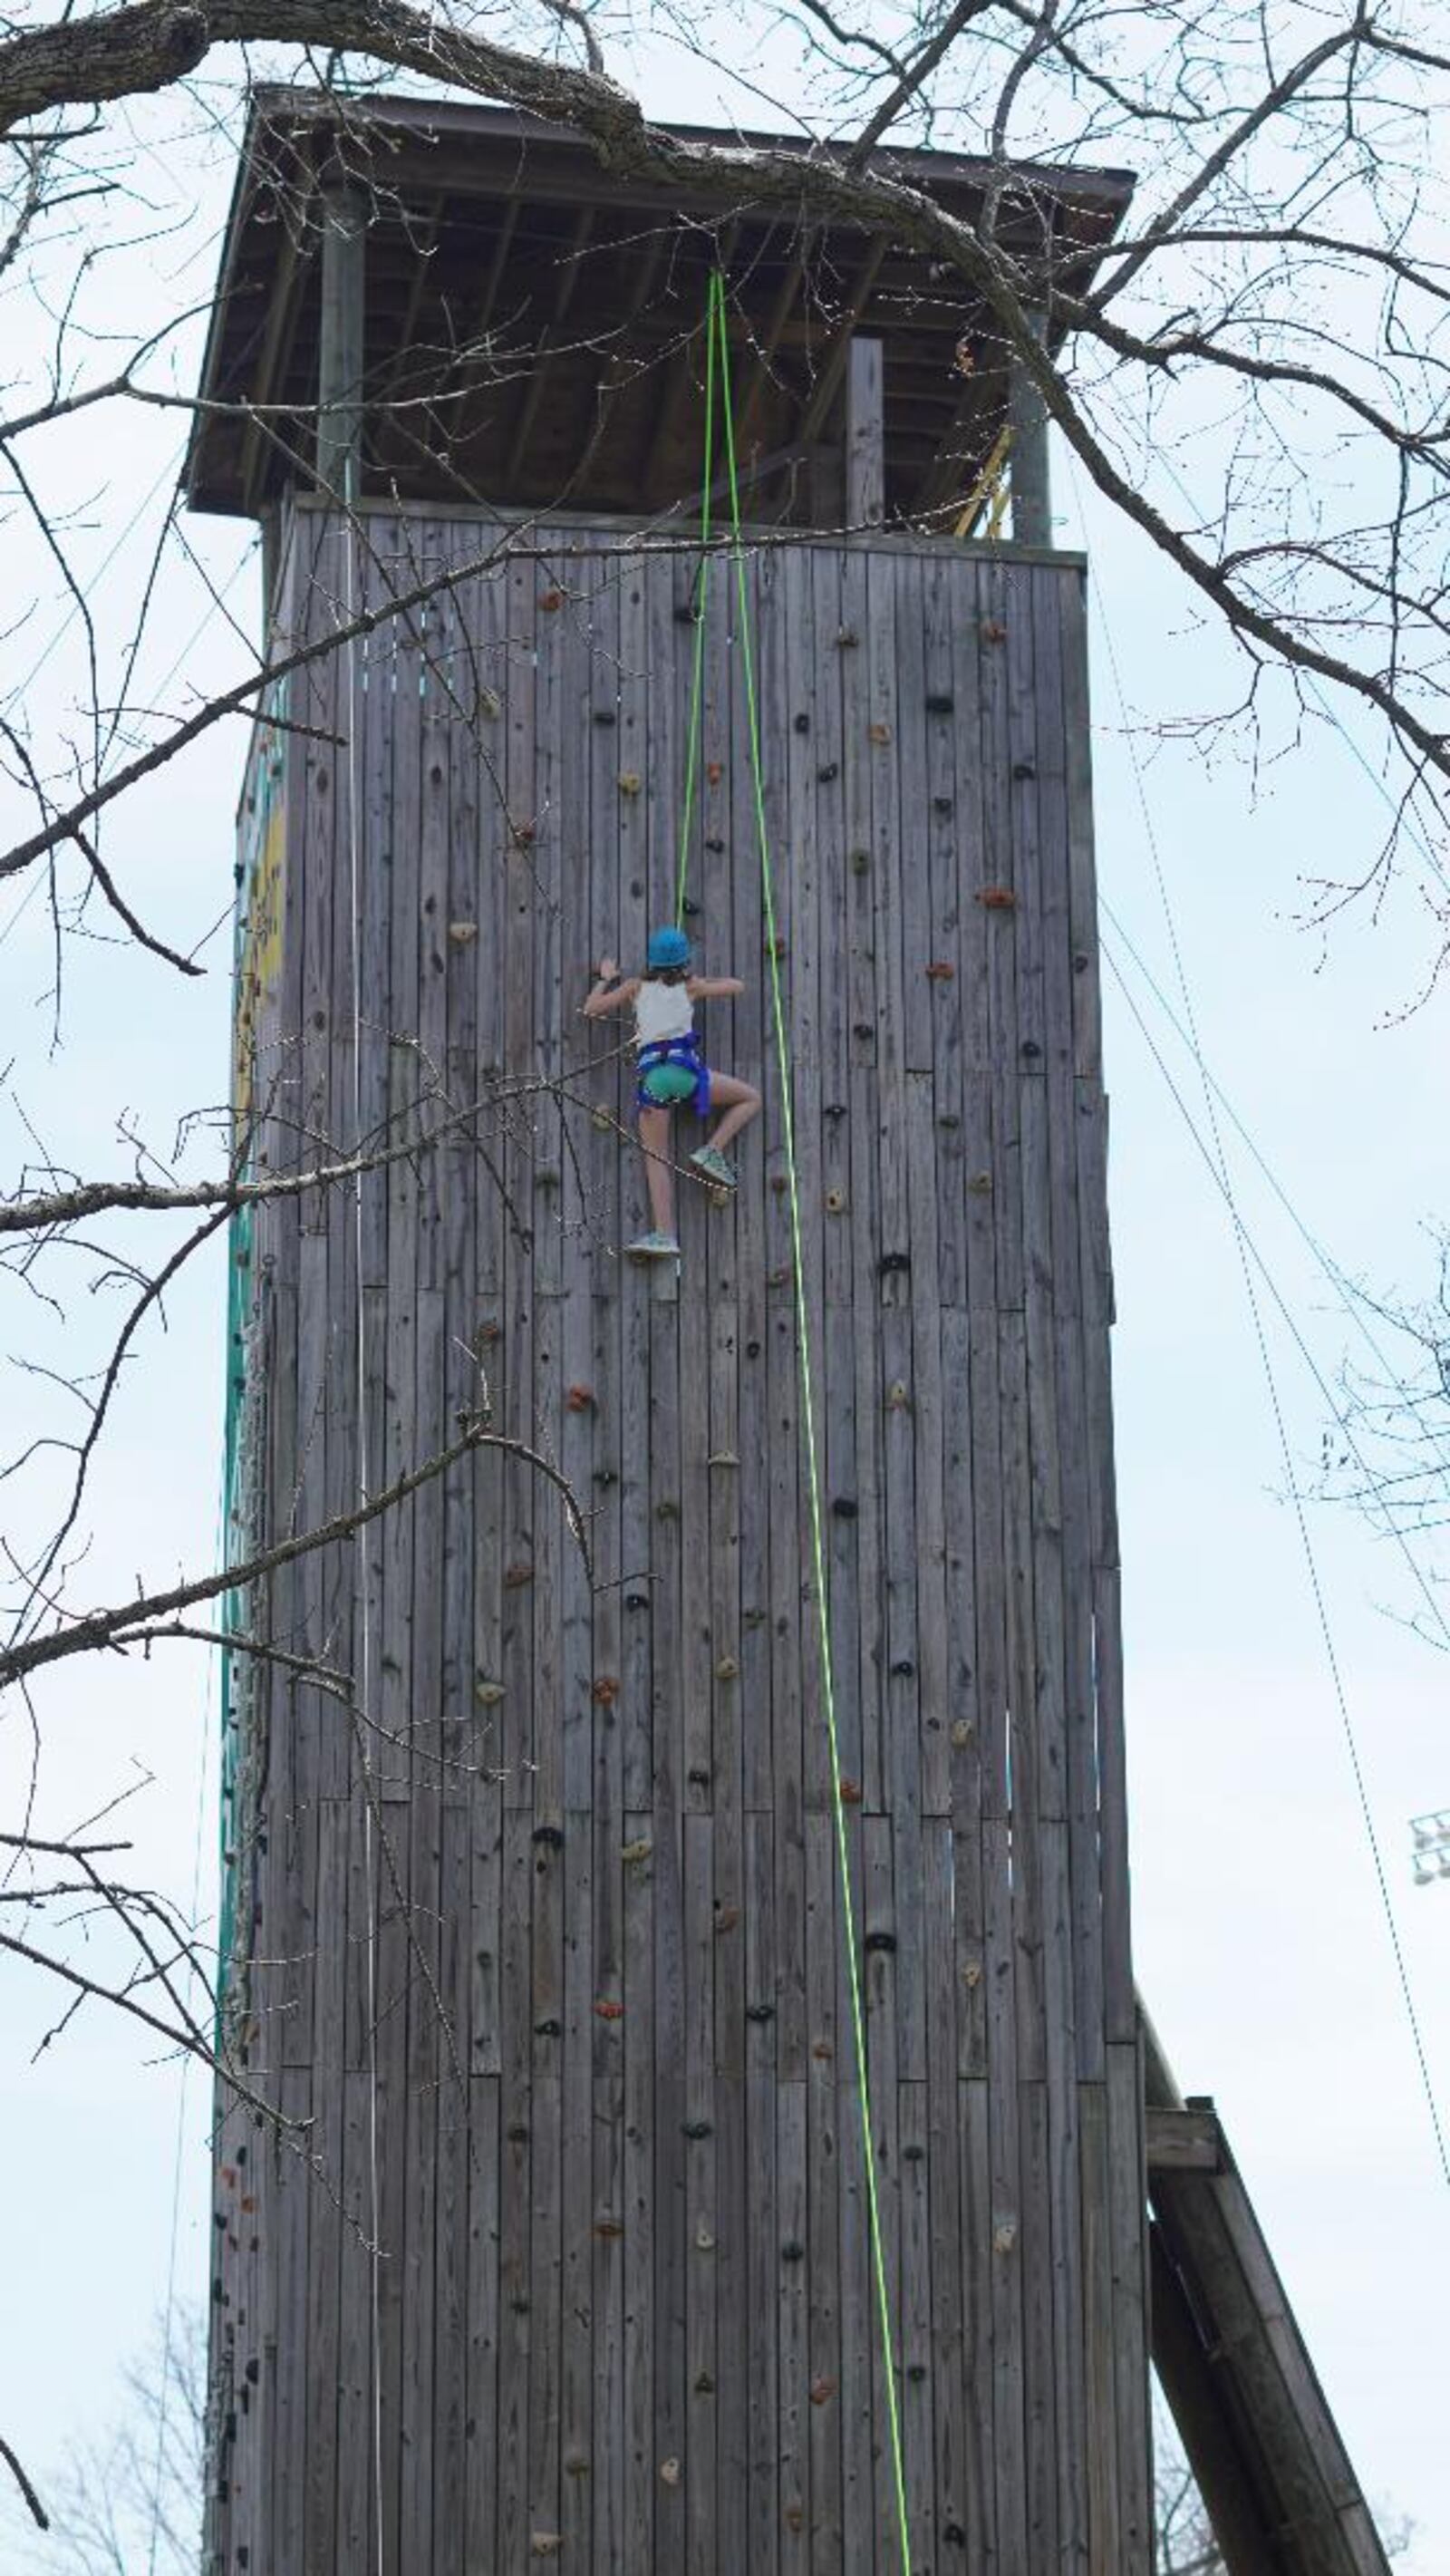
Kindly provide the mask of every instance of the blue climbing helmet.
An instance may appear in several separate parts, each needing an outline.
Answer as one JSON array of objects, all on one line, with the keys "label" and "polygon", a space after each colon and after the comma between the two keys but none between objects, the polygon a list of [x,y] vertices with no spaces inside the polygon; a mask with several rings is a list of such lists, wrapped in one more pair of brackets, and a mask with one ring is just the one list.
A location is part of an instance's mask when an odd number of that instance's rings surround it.
[{"label": "blue climbing helmet", "polygon": [[681,928],[670,925],[655,929],[649,936],[647,950],[647,966],[650,971],[667,971],[688,967],[691,960],[691,942]]}]

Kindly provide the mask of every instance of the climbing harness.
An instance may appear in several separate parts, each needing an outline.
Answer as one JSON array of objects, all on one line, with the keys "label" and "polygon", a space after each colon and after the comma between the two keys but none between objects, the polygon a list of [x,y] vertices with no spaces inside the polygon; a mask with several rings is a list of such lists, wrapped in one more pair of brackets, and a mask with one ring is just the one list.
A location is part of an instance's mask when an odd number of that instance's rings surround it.
[{"label": "climbing harness", "polygon": [[647,1044],[638,1053],[636,1103],[639,1108],[675,1106],[692,1101],[696,1116],[707,1118],[710,1108],[710,1072],[701,1055],[698,1036],[693,1033]]},{"label": "climbing harness", "polygon": [[762,743],[731,395],[725,284],[719,270],[712,272],[707,310],[705,463],[701,517],[701,571],[695,615],[694,662],[677,888],[677,921],[685,913],[690,811],[701,769],[699,757],[703,701],[703,642],[710,548],[710,501],[717,398],[722,429],[729,500],[729,553],[734,568],[751,771],[753,816],[758,847],[775,1045],[777,1057],[793,1259],[805,1471],[808,1489],[811,1561],[837,1850],[839,1901],[844,1933],[872,2267],[887,2406],[895,2523],[902,2576],[910,2576],[911,2554],[895,2340],[889,2299],[869,2087],[861,1951],[852,1897],[851,1845],[841,1759],[829,1610],[822,1479],[788,1039],[770,838],[766,816]]}]

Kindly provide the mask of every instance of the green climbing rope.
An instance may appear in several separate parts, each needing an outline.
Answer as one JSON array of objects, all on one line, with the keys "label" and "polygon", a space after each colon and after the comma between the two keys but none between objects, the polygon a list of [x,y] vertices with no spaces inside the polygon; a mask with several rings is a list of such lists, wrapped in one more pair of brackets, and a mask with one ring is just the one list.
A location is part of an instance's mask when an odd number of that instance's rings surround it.
[{"label": "green climbing rope", "polygon": [[[731,551],[735,568],[753,789],[781,1100],[792,1244],[811,1546],[824,1706],[828,1735],[840,1889],[854,2039],[872,2262],[889,2414],[890,2450],[902,2576],[911,2576],[910,2534],[896,2366],[873,2141],[859,1942],[851,1893],[850,1842],[843,1790],[829,1611],[824,1518],[789,1055],[769,832],[766,817],[761,737],[730,384],[724,279],[717,270],[711,276],[709,337],[718,356],[719,394],[729,488]],[[714,364],[707,373],[707,441],[714,394]]]},{"label": "green climbing rope", "polygon": [[685,917],[691,816],[700,769],[699,758],[703,710],[704,651],[710,558],[711,510],[714,457],[716,335],[713,293],[715,278],[712,272],[712,291],[707,313],[706,340],[706,402],[701,507],[700,558],[694,604],[694,636],[691,702],[678,855],[675,916],[676,926],[683,929]]}]

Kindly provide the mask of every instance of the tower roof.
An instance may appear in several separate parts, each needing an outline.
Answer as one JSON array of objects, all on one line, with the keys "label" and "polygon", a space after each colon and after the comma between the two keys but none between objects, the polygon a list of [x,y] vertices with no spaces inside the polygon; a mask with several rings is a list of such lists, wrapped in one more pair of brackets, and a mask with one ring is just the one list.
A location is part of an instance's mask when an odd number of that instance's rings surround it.
[{"label": "tower roof", "polygon": [[[1006,364],[990,313],[937,257],[852,221],[808,218],[803,208],[686,178],[667,187],[602,165],[591,145],[531,117],[459,100],[351,99],[269,86],[255,92],[245,135],[203,372],[184,485],[194,508],[255,516],[283,489],[310,477],[321,305],[320,214],[327,190],[357,186],[367,199],[363,489],[410,499],[629,512],[664,510],[698,490],[707,273],[718,263],[728,280],[739,445],[747,478],[785,518],[806,518],[812,458],[834,435],[849,340],[856,331],[883,343],[886,513],[905,520],[949,503],[979,471],[1006,416]],[[1133,189],[1126,172],[1014,164],[1000,213],[1001,244],[1043,285],[1070,258],[1079,290],[1113,235]],[[980,216],[989,164],[948,152],[877,154],[871,168],[904,179],[968,222]],[[680,143],[768,146],[775,154],[821,157],[818,143],[671,126]]]}]

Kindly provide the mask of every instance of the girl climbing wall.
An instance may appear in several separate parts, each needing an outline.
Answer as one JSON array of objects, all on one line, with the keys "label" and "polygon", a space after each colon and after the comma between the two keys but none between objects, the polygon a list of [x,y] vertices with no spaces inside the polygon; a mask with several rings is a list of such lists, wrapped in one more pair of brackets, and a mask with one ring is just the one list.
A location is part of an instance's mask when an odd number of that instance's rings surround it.
[{"label": "girl climbing wall", "polygon": [[582,1007],[586,1019],[601,1018],[632,1005],[635,1013],[636,1103],[653,1227],[626,1247],[632,1258],[679,1258],[674,1213],[671,1119],[674,1108],[688,1106],[703,1120],[716,1108],[723,1112],[712,1138],[693,1151],[689,1164],[714,1188],[733,1189],[736,1180],[724,1150],[762,1107],[760,1092],[750,1084],[706,1065],[692,1021],[697,1000],[737,997],[745,988],[737,977],[704,977],[691,972],[691,945],[684,931],[668,925],[650,934],[645,975],[622,977],[613,959],[601,958],[596,980]]}]

